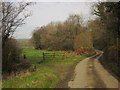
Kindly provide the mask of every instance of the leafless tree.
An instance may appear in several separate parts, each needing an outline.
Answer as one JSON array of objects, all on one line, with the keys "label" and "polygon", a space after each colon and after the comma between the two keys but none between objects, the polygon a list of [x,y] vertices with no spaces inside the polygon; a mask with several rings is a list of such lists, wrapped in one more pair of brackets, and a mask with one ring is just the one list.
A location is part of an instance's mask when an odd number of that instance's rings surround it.
[{"label": "leafless tree", "polygon": [[12,37],[15,31],[19,26],[23,25],[26,18],[30,16],[30,14],[26,13],[26,10],[27,6],[31,5],[31,2],[17,2],[11,1],[13,2],[9,1],[11,2],[0,1],[0,31],[2,34],[2,45],[4,46],[7,39]]}]

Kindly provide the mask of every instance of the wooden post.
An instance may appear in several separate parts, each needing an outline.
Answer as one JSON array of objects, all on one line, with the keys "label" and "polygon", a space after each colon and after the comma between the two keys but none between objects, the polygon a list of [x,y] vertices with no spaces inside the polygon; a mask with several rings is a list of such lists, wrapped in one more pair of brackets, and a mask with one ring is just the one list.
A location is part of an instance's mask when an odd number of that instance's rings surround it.
[{"label": "wooden post", "polygon": [[63,54],[63,61],[65,57],[65,54]]},{"label": "wooden post", "polygon": [[24,59],[26,59],[26,55],[25,54],[23,55]]},{"label": "wooden post", "polygon": [[53,53],[53,58],[55,61],[55,53]]},{"label": "wooden post", "polygon": [[43,51],[43,61],[45,61],[45,55]]}]

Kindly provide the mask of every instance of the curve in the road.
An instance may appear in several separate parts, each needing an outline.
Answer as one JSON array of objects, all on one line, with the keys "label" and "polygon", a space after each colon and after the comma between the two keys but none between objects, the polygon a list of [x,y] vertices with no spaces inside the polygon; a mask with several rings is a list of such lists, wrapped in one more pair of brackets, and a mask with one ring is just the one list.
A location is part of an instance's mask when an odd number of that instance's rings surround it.
[{"label": "curve in the road", "polygon": [[71,88],[118,88],[118,80],[115,78],[106,70],[104,68],[100,63],[98,60],[99,55],[97,55],[97,56],[89,58],[83,60],[78,63],[75,69],[75,72],[73,81],[69,81],[68,86]]}]

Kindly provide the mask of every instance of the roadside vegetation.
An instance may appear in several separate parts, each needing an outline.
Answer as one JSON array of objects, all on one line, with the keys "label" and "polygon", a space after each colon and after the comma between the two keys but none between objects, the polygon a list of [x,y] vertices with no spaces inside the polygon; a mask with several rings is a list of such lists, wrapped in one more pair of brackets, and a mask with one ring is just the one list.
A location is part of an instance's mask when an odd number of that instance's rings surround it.
[{"label": "roadside vegetation", "polygon": [[[120,12],[120,2],[101,2],[95,3],[94,8],[92,8],[93,14],[97,16],[94,20],[89,20],[85,25],[83,18],[79,15],[75,14],[69,15],[69,16],[65,21],[61,22],[51,22],[48,24],[37,28],[33,31],[32,36],[29,40],[16,40],[13,36],[14,33],[19,26],[23,25],[26,18],[30,16],[26,11],[27,11],[27,7],[31,5],[31,3],[23,2],[2,2],[1,0],[0,5],[0,13],[1,17],[0,20],[1,22],[0,26],[0,30],[2,33],[2,62],[3,88],[12,87],[21,88],[25,87],[30,88],[30,87],[51,88],[56,87],[56,86],[60,81],[65,79],[67,75],[67,74],[70,70],[70,68],[74,68],[76,64],[85,58],[91,56],[95,54],[95,49],[97,49],[103,51],[103,58],[100,60],[102,64],[118,77],[120,77],[120,66],[119,68],[120,61],[119,57],[120,58],[119,54],[120,50],[120,16],[119,18]],[[51,55],[46,55],[45,57],[44,53],[51,53]]]},{"label": "roadside vegetation", "polygon": [[[66,77],[67,79],[67,73],[71,70],[73,69],[71,68],[75,68],[76,64],[80,61],[87,57],[84,53],[84,55],[77,55],[76,53],[72,52],[56,51],[39,50],[32,49],[30,48],[25,48],[27,49],[23,49],[23,54],[27,55],[26,56],[28,61],[29,60],[31,62],[32,66],[36,66],[36,68],[30,68],[27,70],[23,72],[22,72],[15,76],[16,75],[11,75],[8,79],[4,80],[3,81],[3,88],[52,88],[56,87],[56,86],[60,81],[65,79]],[[43,59],[43,52],[49,53],[53,53],[53,52],[57,54],[61,53],[61,52],[65,54],[64,56],[64,60],[63,57],[61,60],[61,56],[57,56],[56,58],[52,58],[52,56],[48,58],[46,58],[46,60],[39,64],[38,62]]]},{"label": "roadside vegetation", "polygon": [[103,55],[103,59],[99,61],[103,62],[102,63],[104,67],[105,67],[116,76],[119,77],[119,81],[120,79],[120,66],[119,68],[120,62],[120,54],[119,56],[120,50],[120,1],[118,2],[100,2],[94,5],[93,13],[99,17],[95,19],[97,20],[95,20],[89,23],[89,29],[93,30],[92,31],[93,37],[93,42],[94,48],[101,50],[104,52]]},{"label": "roadside vegetation", "polygon": [[[2,40],[2,73],[3,77],[7,75],[5,74],[9,74],[7,76],[13,72],[15,73],[16,72],[19,70],[23,70],[28,68],[31,66],[26,61],[22,59],[21,60],[20,54],[21,56],[21,50],[22,52],[21,48],[18,43],[16,39],[12,37],[14,36],[13,35],[16,29],[24,24],[24,21],[30,16],[28,12],[26,12],[27,7],[28,7],[32,4],[29,2],[18,2],[16,3],[13,1],[8,2],[0,1],[0,16],[1,14],[0,21],[0,31],[2,34],[2,38],[1,36]],[[23,68],[24,67],[20,67],[24,65],[25,67]],[[25,66],[25,64],[28,64],[28,65]]]}]

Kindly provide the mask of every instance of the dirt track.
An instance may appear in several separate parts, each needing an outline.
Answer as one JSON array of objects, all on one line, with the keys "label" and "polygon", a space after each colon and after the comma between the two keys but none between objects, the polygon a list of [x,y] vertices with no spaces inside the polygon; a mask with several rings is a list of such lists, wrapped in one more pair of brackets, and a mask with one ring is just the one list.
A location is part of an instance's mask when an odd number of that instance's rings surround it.
[{"label": "dirt track", "polygon": [[118,88],[118,80],[113,77],[109,72],[104,69],[104,68],[96,58],[89,58],[85,59],[79,62],[76,67],[75,70],[74,76],[71,80],[71,81],[68,82],[68,87],[73,88]]}]

